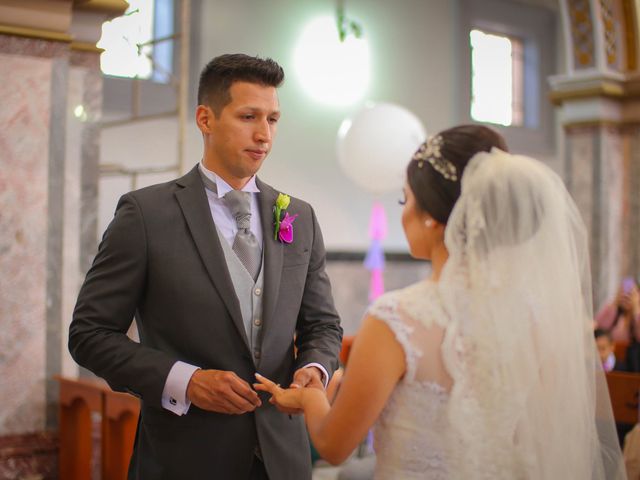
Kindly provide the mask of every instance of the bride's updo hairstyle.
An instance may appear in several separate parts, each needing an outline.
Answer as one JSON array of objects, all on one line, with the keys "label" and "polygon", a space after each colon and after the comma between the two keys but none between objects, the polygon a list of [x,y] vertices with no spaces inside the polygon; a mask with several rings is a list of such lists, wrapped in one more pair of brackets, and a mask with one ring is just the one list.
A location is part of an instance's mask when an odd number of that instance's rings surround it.
[{"label": "bride's updo hairstyle", "polygon": [[468,162],[475,154],[483,151],[490,152],[493,147],[508,151],[504,138],[497,132],[487,127],[480,125],[461,125],[443,131],[423,143],[414,155],[407,168],[407,180],[420,209],[428,213],[437,221],[442,224],[446,224],[453,208],[460,195],[462,174]]}]

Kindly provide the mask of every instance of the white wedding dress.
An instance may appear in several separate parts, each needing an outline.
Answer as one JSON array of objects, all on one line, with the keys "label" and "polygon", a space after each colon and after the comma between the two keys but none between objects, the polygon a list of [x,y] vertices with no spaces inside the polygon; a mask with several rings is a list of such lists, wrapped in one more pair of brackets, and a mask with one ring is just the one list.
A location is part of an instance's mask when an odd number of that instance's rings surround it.
[{"label": "white wedding dress", "polygon": [[423,363],[427,358],[423,351],[426,345],[434,343],[427,338],[431,335],[440,338],[439,331],[446,333],[446,317],[439,304],[436,283],[425,281],[406,288],[388,293],[379,298],[369,310],[369,314],[385,322],[394,333],[405,353],[407,368],[406,373],[396,387],[375,426],[374,436],[376,456],[376,479],[449,479],[445,447],[448,443],[447,438],[450,432],[446,409],[449,398],[448,387],[426,378],[428,372]]},{"label": "white wedding dress", "polygon": [[450,255],[437,282],[425,281],[381,296],[367,312],[387,324],[405,353],[406,373],[397,384],[375,426],[374,442],[377,458],[375,479],[528,480],[609,480],[626,478],[616,435],[606,383],[598,359],[590,323],[593,319],[587,233],[578,211],[560,178],[544,165],[532,159],[495,150],[479,153],[471,159],[462,177],[461,194],[445,227],[445,244]]}]

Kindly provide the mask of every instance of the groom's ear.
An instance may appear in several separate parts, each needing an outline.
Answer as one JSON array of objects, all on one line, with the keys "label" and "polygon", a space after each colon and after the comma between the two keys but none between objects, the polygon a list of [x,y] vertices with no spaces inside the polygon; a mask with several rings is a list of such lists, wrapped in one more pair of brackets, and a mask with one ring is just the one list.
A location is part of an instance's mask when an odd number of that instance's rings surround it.
[{"label": "groom's ear", "polygon": [[195,112],[195,117],[196,123],[198,127],[203,134],[211,133],[212,124],[214,115],[212,110],[209,106],[205,105],[198,105]]}]

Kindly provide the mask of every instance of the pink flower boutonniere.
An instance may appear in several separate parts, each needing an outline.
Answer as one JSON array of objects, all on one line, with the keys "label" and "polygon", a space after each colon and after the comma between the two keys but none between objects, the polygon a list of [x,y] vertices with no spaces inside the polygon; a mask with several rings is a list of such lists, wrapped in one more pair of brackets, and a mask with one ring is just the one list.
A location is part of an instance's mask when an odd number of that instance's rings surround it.
[{"label": "pink flower boutonniere", "polygon": [[279,193],[274,206],[274,218],[275,222],[274,239],[289,244],[293,242],[293,223],[298,214],[291,216],[286,212],[284,212],[288,207],[290,203],[290,196],[280,193]]}]

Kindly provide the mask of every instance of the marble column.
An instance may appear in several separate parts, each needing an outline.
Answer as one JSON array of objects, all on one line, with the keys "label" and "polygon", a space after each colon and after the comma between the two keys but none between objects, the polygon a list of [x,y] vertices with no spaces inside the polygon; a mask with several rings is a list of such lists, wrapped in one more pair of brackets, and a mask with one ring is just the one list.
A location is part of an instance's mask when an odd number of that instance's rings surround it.
[{"label": "marble column", "polygon": [[58,390],[54,375],[78,376],[78,368],[68,354],[67,343],[68,326],[78,290],[96,247],[96,234],[99,139],[98,132],[102,99],[102,80],[99,63],[100,50],[96,48],[102,22],[124,12],[128,4],[121,0],[76,2],[72,0],[60,0],[56,2],[0,0],[0,184],[0,328],[3,332],[0,340],[0,436],[13,436],[33,432],[56,431],[58,410]]},{"label": "marble column", "polygon": [[48,371],[59,367],[47,353],[48,340],[57,335],[59,322],[51,318],[60,300],[56,270],[60,267],[61,233],[59,227],[63,211],[60,185],[64,175],[64,117],[66,110],[66,85],[68,44],[0,36],[0,97],[4,106],[0,111],[0,206],[0,272],[0,320],[4,334],[0,341],[0,375],[3,387],[0,391],[0,433],[13,433],[43,430],[46,422],[46,379]]},{"label": "marble column", "polygon": [[626,139],[624,152],[625,163],[625,170],[628,174],[625,178],[625,202],[623,206],[623,210],[627,221],[625,225],[623,241],[623,250],[627,253],[623,267],[624,271],[634,273],[640,272],[640,123],[635,123],[627,126],[625,134]]},{"label": "marble column", "polygon": [[578,0],[560,0],[566,49],[566,73],[551,78],[552,98],[557,107],[565,138],[564,179],[581,212],[589,233],[594,296],[594,306],[596,310],[613,297],[625,276],[639,277],[640,271],[640,254],[636,245],[640,239],[638,187],[638,162],[640,155],[633,150],[640,146],[640,130],[636,126],[640,117],[637,98],[637,38],[633,18],[637,16],[635,3],[630,1]]},{"label": "marble column", "polygon": [[626,175],[622,147],[623,140],[620,128],[612,125],[590,125],[570,126],[566,127],[565,176],[567,185],[581,213],[589,235],[594,299],[596,308],[606,302],[619,283],[622,273],[622,257],[623,201],[624,196],[623,181]]}]

